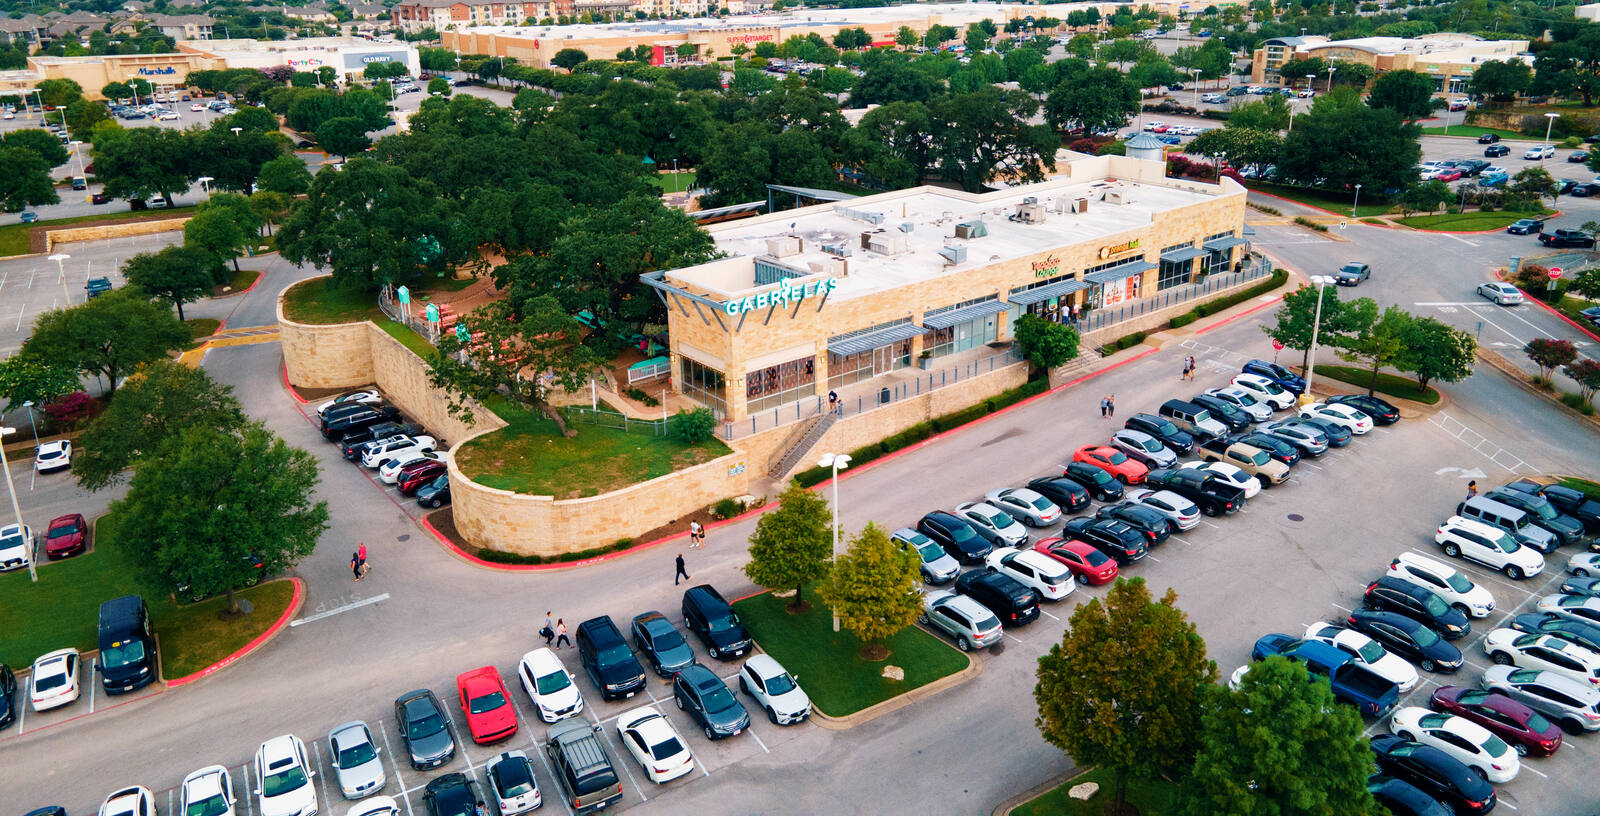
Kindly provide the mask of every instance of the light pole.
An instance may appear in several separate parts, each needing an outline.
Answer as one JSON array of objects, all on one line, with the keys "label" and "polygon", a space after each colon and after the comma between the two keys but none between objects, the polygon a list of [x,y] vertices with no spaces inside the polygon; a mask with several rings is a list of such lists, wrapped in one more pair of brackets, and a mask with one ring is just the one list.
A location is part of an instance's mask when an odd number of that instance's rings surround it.
[{"label": "light pole", "polygon": [[56,253],[47,257],[47,260],[57,261],[59,282],[61,283],[67,306],[71,306],[71,297],[67,289],[64,272],[64,261],[70,259],[70,255],[62,253]]},{"label": "light pole", "polygon": [[209,194],[209,189],[208,184],[215,179],[209,176],[201,176],[196,181],[202,185],[203,192]]},{"label": "light pole", "polygon": [[1358,213],[1359,195],[1362,185],[1358,183],[1354,185],[1355,191],[1354,200],[1353,200],[1351,217],[1354,218],[1358,217]]},{"label": "light pole", "polygon": [[1558,118],[1559,114],[1551,112],[1544,114],[1547,119],[1547,130],[1540,158],[1540,166],[1543,166],[1546,154],[1550,153],[1550,139],[1553,122]]},{"label": "light pole", "polygon": [[81,146],[83,142],[79,140],[74,140],[68,145],[73,148],[73,154],[76,161],[76,165],[78,169],[78,177],[86,177],[83,167],[81,152]]},{"label": "light pole", "polygon": [[230,129],[237,138],[244,128],[241,127],[231,127]]},{"label": "light pole", "polygon": [[25,401],[23,407],[27,410],[34,440],[36,448],[39,443],[36,424],[33,413],[34,403],[31,401]]},{"label": "light pole", "polygon": [[1308,358],[1305,389],[1298,401],[1300,405],[1306,405],[1316,400],[1311,393],[1317,349],[1324,286],[1334,281],[1331,277],[1324,275],[1316,275],[1311,277],[1311,281],[1317,286],[1317,300],[1314,319],[1312,340]]},{"label": "light pole", "polygon": [[1194,98],[1193,105],[1198,110],[1199,102],[1199,96],[1198,75],[1199,69],[1192,67],[1188,69],[1191,76],[1191,84],[1193,91]]},{"label": "light pole", "polygon": [[1328,67],[1328,83],[1326,92],[1331,93],[1332,85],[1332,77],[1336,67],[1335,65],[1331,64]]},{"label": "light pole", "polygon": [[14,484],[9,469],[9,464],[4,453],[4,438],[15,432],[15,428],[5,427],[0,427],[0,470],[4,471],[6,484],[9,495],[15,522],[20,532],[28,541],[27,562],[31,581],[37,582],[37,575],[34,560],[34,543],[27,533],[27,528],[23,523]]},{"label": "light pole", "polygon": [[[847,454],[835,454],[829,453],[823,455],[819,462],[819,467],[831,469],[832,493],[831,507],[833,516],[832,525],[832,533],[833,537],[832,548],[835,564],[837,563],[839,552],[839,513],[837,480],[839,471],[848,467],[851,457]],[[836,610],[833,615],[833,631],[840,631],[840,622]]]}]

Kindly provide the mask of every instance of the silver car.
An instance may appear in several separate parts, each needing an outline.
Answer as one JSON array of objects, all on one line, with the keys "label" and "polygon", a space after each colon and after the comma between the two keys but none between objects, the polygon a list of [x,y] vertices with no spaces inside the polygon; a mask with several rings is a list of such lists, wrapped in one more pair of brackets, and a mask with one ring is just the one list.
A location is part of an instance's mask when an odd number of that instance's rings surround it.
[{"label": "silver car", "polygon": [[1130,491],[1124,495],[1127,500],[1155,509],[1168,518],[1169,524],[1177,530],[1188,530],[1198,525],[1201,519],[1201,511],[1195,503],[1175,492],[1166,490],[1155,491],[1144,489]]},{"label": "silver car", "polygon": [[1592,624],[1600,625],[1600,598],[1589,597],[1576,595],[1552,594],[1540,598],[1537,603],[1536,610],[1541,613],[1551,614],[1563,618]]},{"label": "silver car", "polygon": [[1002,542],[1011,547],[1025,547],[1029,545],[1029,536],[1026,527],[999,508],[984,502],[970,502],[959,505],[956,509],[957,515],[992,532]]},{"label": "silver car", "polygon": [[923,600],[924,611],[918,619],[922,623],[943,632],[955,640],[958,647],[963,651],[990,646],[1000,641],[1003,636],[1001,624],[994,614],[972,598],[949,591],[938,591],[925,594]]},{"label": "silver car", "polygon": [[921,562],[921,575],[926,582],[935,585],[942,585],[952,581],[960,574],[960,563],[946,552],[940,545],[918,531],[908,528],[901,528],[893,533],[891,538],[907,545],[917,553]]},{"label": "silver car", "polygon": [[1495,665],[1486,669],[1480,685],[1487,690],[1500,692],[1539,712],[1560,725],[1569,733],[1600,730],[1600,691],[1588,684],[1548,671],[1516,668],[1512,666]]},{"label": "silver car", "polygon": [[1023,487],[994,490],[986,494],[987,503],[999,508],[1025,524],[1030,526],[1039,527],[1047,526],[1059,520],[1062,515],[1061,508],[1049,499],[1031,489]]},{"label": "silver car", "polygon": [[352,721],[334,728],[329,732],[330,758],[343,796],[348,799],[359,799],[372,795],[384,787],[386,778],[379,755],[381,751],[374,743],[368,726],[363,721]]},{"label": "silver car", "polygon": [[1293,420],[1285,420],[1265,426],[1262,431],[1295,446],[1306,456],[1317,456],[1328,450],[1327,436],[1320,431]]},{"label": "silver car", "polygon": [[1255,422],[1260,422],[1271,418],[1273,412],[1271,407],[1255,398],[1252,394],[1236,386],[1208,389],[1205,393],[1239,408],[1247,414]]},{"label": "silver car", "polygon": [[1130,429],[1123,429],[1115,432],[1111,438],[1111,445],[1123,451],[1130,457],[1150,468],[1164,468],[1173,467],[1178,461],[1178,455],[1151,435],[1141,431]]}]

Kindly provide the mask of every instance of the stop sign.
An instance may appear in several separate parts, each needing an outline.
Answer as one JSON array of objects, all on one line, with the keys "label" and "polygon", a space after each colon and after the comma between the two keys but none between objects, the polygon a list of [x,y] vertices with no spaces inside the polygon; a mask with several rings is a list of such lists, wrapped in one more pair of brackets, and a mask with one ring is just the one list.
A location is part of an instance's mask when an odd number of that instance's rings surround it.
[{"label": "stop sign", "polygon": [[1272,339],[1272,346],[1275,351],[1280,351],[1285,348],[1284,344],[1280,341],[1276,339]]},{"label": "stop sign", "polygon": [[1558,267],[1553,267],[1548,270],[1548,277],[1553,280],[1560,279],[1563,273],[1562,269]]}]

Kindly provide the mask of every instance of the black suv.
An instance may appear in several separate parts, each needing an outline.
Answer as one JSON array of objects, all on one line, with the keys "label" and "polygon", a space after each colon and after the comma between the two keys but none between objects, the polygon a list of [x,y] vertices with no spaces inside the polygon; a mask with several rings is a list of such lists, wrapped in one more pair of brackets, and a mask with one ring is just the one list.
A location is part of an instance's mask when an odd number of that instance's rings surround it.
[{"label": "black suv", "polygon": [[1062,477],[1076,482],[1086,488],[1092,497],[1103,502],[1120,501],[1125,493],[1122,484],[1102,468],[1088,463],[1073,461],[1065,466]]},{"label": "black suv", "polygon": [[1493,133],[1483,133],[1478,137],[1477,142],[1480,144],[1491,144],[1498,143],[1502,138],[1498,135]]},{"label": "black suv", "polygon": [[712,659],[729,660],[744,654],[751,648],[751,638],[726,600],[708,583],[689,588],[683,595],[682,610],[686,627],[699,636]]},{"label": "black suv", "polygon": [[1186,455],[1194,450],[1196,440],[1189,434],[1179,429],[1175,424],[1164,418],[1146,413],[1137,413],[1125,420],[1124,428],[1141,431],[1155,438],[1179,455]]},{"label": "black suv", "polygon": [[1594,237],[1580,230],[1565,228],[1560,228],[1546,233],[1541,233],[1537,238],[1543,246],[1558,247],[1593,248],[1596,243]]},{"label": "black suv", "polygon": [[983,533],[979,526],[945,511],[935,511],[926,515],[918,522],[917,530],[939,544],[945,551],[959,562],[966,565],[978,565],[983,563],[985,557],[996,548],[993,541]]},{"label": "black suv", "polygon": [[1217,419],[1227,426],[1232,433],[1242,431],[1250,427],[1253,421],[1249,414],[1240,408],[1232,404],[1208,394],[1199,394],[1190,399],[1190,403],[1206,409]]},{"label": "black suv", "polygon": [[1112,557],[1120,565],[1126,565],[1143,559],[1148,553],[1145,535],[1124,522],[1111,519],[1077,518],[1066,521],[1062,531],[1063,535],[1082,541]]},{"label": "black suv", "polygon": [[644,688],[646,680],[645,673],[617,627],[607,615],[583,621],[576,629],[576,646],[583,666],[606,700],[629,698]]},{"label": "black suv", "polygon": [[1040,609],[1036,592],[1010,577],[999,573],[982,570],[973,570],[963,574],[956,579],[955,588],[959,593],[971,597],[998,617],[1005,627],[1027,624],[1039,617]]},{"label": "black suv", "polygon": [[1398,421],[1400,417],[1398,410],[1394,405],[1378,397],[1361,394],[1349,394],[1330,397],[1327,401],[1330,404],[1340,404],[1349,405],[1362,411],[1371,417],[1376,425],[1391,425]]},{"label": "black suv", "polygon": [[1547,485],[1537,491],[1561,511],[1579,520],[1590,533],[1600,533],[1600,504],[1580,491],[1561,485]]},{"label": "black suv", "polygon": [[1094,516],[1098,519],[1113,519],[1124,523],[1145,535],[1149,547],[1165,542],[1171,533],[1171,521],[1165,514],[1152,507],[1137,503],[1122,503],[1114,505],[1105,505],[1099,508]]},{"label": "black suv", "polygon": [[19,701],[18,688],[12,668],[0,662],[0,729],[7,727],[15,720]]},{"label": "black suv", "polygon": [[1385,575],[1367,586],[1362,603],[1366,609],[1393,611],[1412,618],[1426,625],[1445,639],[1457,639],[1470,633],[1470,623],[1464,613],[1452,606],[1430,590],[1391,576]]},{"label": "black suv", "polygon": [[1044,477],[1031,480],[1026,486],[1057,504],[1067,514],[1078,512],[1090,504],[1091,498],[1088,490],[1076,481],[1062,477]]},{"label": "black suv", "polygon": [[355,432],[379,423],[397,420],[400,415],[399,409],[393,406],[362,406],[341,406],[330,410],[329,414],[321,416],[321,431],[325,439],[332,441],[342,438],[345,434]]},{"label": "black suv", "polygon": [[1464,662],[1464,656],[1458,648],[1442,639],[1428,626],[1412,618],[1393,612],[1358,609],[1349,614],[1345,623],[1347,627],[1367,635],[1390,650],[1418,663],[1422,671],[1448,673],[1458,672]]},{"label": "black suv", "polygon": [[1147,474],[1146,487],[1156,490],[1169,490],[1186,498],[1195,503],[1203,514],[1211,516],[1234,514],[1244,505],[1245,489],[1228,482],[1216,474],[1208,471],[1190,468],[1174,469],[1153,469]]}]

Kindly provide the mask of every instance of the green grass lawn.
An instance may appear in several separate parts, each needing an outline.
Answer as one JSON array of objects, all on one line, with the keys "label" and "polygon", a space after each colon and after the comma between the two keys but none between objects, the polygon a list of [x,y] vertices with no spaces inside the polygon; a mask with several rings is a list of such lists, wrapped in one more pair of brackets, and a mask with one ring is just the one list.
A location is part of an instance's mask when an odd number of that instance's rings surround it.
[{"label": "green grass lawn", "polygon": [[252,286],[260,276],[260,271],[243,269],[234,273],[229,281],[225,285],[228,289],[228,293],[242,292]]},{"label": "green grass lawn", "polygon": [[[1352,215],[1351,206],[1354,201],[1354,195],[1337,191],[1321,190],[1250,180],[1245,184],[1248,188],[1348,216]],[[1360,205],[1356,217],[1364,217],[1384,214],[1393,207],[1389,202],[1373,201],[1370,194],[1365,197],[1368,201]]]},{"label": "green grass lawn", "polygon": [[[1376,393],[1435,405],[1440,399],[1439,393],[1430,386],[1425,392],[1419,390],[1414,380],[1386,373],[1380,372],[1374,389]],[[1316,376],[1323,376],[1365,389],[1369,387],[1371,380],[1371,373],[1368,369],[1344,366],[1318,365],[1315,369]]]},{"label": "green grass lawn", "polygon": [[661,188],[664,193],[678,193],[683,192],[693,185],[695,175],[695,171],[686,171],[672,172],[661,172],[649,178],[650,182]]},{"label": "green grass lawn", "polygon": [[1553,304],[1558,310],[1583,326],[1594,329],[1594,324],[1590,323],[1581,313],[1582,310],[1593,307],[1598,304],[1583,298],[1564,294],[1559,303]]},{"label": "green grass lawn", "polygon": [[1503,139],[1532,140],[1537,140],[1537,137],[1532,137],[1513,130],[1480,127],[1467,125],[1451,125],[1446,134],[1446,130],[1443,126],[1428,127],[1422,128],[1422,135],[1429,136],[1444,136],[1442,135],[1476,138],[1486,133],[1491,133],[1499,136]]},{"label": "green grass lawn", "polygon": [[225,597],[182,605],[145,585],[135,555],[118,543],[115,515],[101,517],[94,527],[93,551],[85,555],[38,565],[39,583],[31,583],[25,570],[0,575],[0,662],[21,668],[48,651],[71,646],[85,652],[96,648],[98,609],[103,601],[129,594],[141,594],[148,603],[161,646],[164,677],[176,679],[220,660],[253,639],[279,618],[292,596],[292,585],[286,581],[271,582],[238,593],[254,605],[252,614],[236,621],[219,621],[215,613],[225,606]]},{"label": "green grass lawn", "polygon": [[487,406],[508,423],[507,427],[473,440],[462,447],[455,460],[466,475],[487,486],[528,494],[572,498],[596,495],[668,474],[727,454],[731,450],[716,438],[694,446],[671,438],[582,423],[569,424],[577,436],[562,437],[554,421],[498,399]]},{"label": "green grass lawn", "polygon": [[1570,477],[1560,480],[1559,484],[1581,492],[1591,499],[1600,500],[1600,483],[1584,479],[1573,477]]},{"label": "green grass lawn", "polygon": [[408,327],[398,322],[391,320],[381,314],[375,320],[376,324],[424,360],[431,360],[436,348],[424,338]]},{"label": "green grass lawn", "polygon": [[[1071,779],[1057,787],[1011,810],[1012,816],[1100,816],[1112,801],[1110,774],[1097,769]],[[1134,780],[1128,784],[1127,799],[1145,816],[1161,816],[1170,812],[1175,802],[1177,786],[1164,780]],[[1087,782],[1096,782],[1101,786],[1094,798],[1087,802],[1071,799],[1067,794],[1072,787]]]},{"label": "green grass lawn", "polygon": [[186,215],[193,211],[193,206],[175,208],[168,210],[114,212],[40,221],[30,224],[14,224],[0,227],[0,257],[25,254],[30,251],[29,234],[35,228],[47,228],[89,221],[118,220],[122,219],[148,217],[154,214],[167,214]]},{"label": "green grass lawn", "polygon": [[207,337],[216,332],[220,325],[220,321],[216,319],[204,318],[185,319],[185,324],[189,326],[193,333],[193,337],[197,340]]},{"label": "green grass lawn", "polygon": [[[377,292],[331,287],[331,278],[318,278],[298,283],[286,290],[284,301],[286,317],[293,321],[312,324],[333,324],[371,320],[382,322],[386,319],[377,304]],[[413,309],[421,309],[432,293],[460,291],[474,283],[474,278],[459,279],[449,278],[419,282],[410,286],[413,296]]]},{"label": "green grass lawn", "polygon": [[1486,231],[1503,229],[1512,223],[1523,218],[1538,217],[1543,213],[1528,213],[1499,211],[1491,212],[1479,212],[1454,213],[1446,213],[1419,215],[1396,219],[1397,223],[1421,230],[1460,231]]},{"label": "green grass lawn", "polygon": [[[818,710],[835,717],[850,714],[967,668],[969,659],[953,647],[912,625],[884,643],[891,655],[883,662],[869,662],[858,657],[862,642],[847,630],[833,632],[830,612],[807,587],[806,594],[813,604],[809,611],[793,616],[783,609],[789,600],[764,593],[735,603],[735,607],[757,644],[796,676]],[[888,664],[904,668],[905,681],[885,679],[881,673]]]}]

